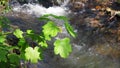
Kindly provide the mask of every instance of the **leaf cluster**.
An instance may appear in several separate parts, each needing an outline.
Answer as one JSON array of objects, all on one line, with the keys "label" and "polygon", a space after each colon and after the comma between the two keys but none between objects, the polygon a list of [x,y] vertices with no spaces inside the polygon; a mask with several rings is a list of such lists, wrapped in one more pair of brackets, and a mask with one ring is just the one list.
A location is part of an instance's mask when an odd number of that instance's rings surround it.
[{"label": "leaf cluster", "polygon": [[[8,20],[3,18],[0,18],[0,28],[1,26],[0,37],[0,63],[3,62],[7,64],[8,66],[15,67],[19,65],[20,60],[29,61],[33,63],[37,63],[39,61],[37,60],[42,60],[43,58],[43,53],[44,49],[48,48],[48,43],[46,42],[53,40],[51,39],[55,37],[59,34],[58,33],[62,31],[60,28],[60,26],[56,26],[58,25],[48,17],[50,16],[53,17],[57,19],[62,20],[64,21],[64,25],[66,29],[71,36],[75,38],[76,36],[76,34],[73,29],[70,25],[67,18],[63,16],[58,16],[50,14],[46,15],[45,15],[39,18],[41,20],[46,20],[47,22],[46,24],[42,26],[42,30],[43,29],[41,33],[35,33],[34,30],[29,30],[29,29],[24,32],[23,31],[19,29],[15,29],[15,30],[11,32],[7,32],[1,29],[5,26],[5,25],[9,26],[10,25],[6,24],[2,22],[4,21],[8,22]],[[67,58],[71,52],[72,51],[72,47],[70,43],[70,39],[66,37],[62,39],[56,39],[53,44],[54,46],[54,52],[57,56],[58,54],[63,58]],[[8,44],[6,37],[10,34],[12,34],[18,39],[19,39],[17,43],[17,45],[14,45]],[[31,40],[32,43],[29,43],[31,42],[27,40]]]}]

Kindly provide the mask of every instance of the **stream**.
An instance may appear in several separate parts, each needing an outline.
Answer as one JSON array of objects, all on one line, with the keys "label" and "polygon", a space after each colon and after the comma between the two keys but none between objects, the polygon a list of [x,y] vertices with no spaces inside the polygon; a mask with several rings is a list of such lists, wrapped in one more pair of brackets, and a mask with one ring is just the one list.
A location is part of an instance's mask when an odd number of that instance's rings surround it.
[{"label": "stream", "polygon": [[[118,43],[116,43],[115,38],[116,40],[116,36],[111,36],[113,35],[106,34],[99,32],[99,29],[96,30],[95,28],[88,26],[90,25],[89,22],[95,17],[97,13],[95,12],[89,11],[91,10],[86,8],[87,5],[89,5],[85,2],[81,2],[84,1],[88,1],[86,0],[79,0],[73,4],[78,5],[73,7],[73,5],[71,1],[69,0],[47,0],[44,2],[40,2],[44,4],[39,4],[38,2],[42,0],[27,0],[24,2],[19,1],[21,0],[14,0],[10,2],[10,4],[12,7],[12,12],[10,12],[4,15],[10,19],[12,26],[14,26],[14,28],[19,28],[24,31],[28,29],[33,29],[37,32],[41,32],[41,28],[44,23],[41,23],[37,18],[45,14],[53,14],[61,16],[66,16],[71,19],[70,20],[69,22],[74,28],[77,33],[77,38],[72,38],[68,35],[64,27],[63,25],[62,27],[63,21],[56,20],[57,24],[61,26],[64,31],[63,30],[63,34],[58,35],[58,37],[65,37],[67,36],[71,38],[71,43],[73,48],[73,50],[69,57],[65,59],[60,58],[59,56],[55,56],[53,53],[53,48],[51,47],[47,49],[44,55],[44,60],[40,61],[36,64],[27,63],[28,66],[26,67],[31,68],[120,68],[120,46],[116,46],[120,44]],[[54,3],[50,1],[54,1],[56,3]],[[79,9],[77,8],[78,6],[79,7]],[[104,18],[103,16],[102,19]]]}]

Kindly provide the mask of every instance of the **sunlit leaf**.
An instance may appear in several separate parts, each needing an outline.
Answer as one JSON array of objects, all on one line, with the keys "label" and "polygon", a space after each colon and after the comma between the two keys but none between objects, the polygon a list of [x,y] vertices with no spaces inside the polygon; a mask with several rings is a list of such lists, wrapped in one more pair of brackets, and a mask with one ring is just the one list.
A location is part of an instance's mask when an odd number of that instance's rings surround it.
[{"label": "sunlit leaf", "polygon": [[46,23],[43,27],[43,32],[46,39],[46,40],[50,40],[50,37],[54,37],[59,33],[57,32],[61,32],[60,31],[59,27],[56,26],[54,22],[50,21],[48,21],[47,24]]},{"label": "sunlit leaf", "polygon": [[41,59],[40,56],[40,52],[38,51],[39,49],[39,47],[35,47],[34,49],[31,47],[27,47],[25,50],[25,55],[26,59],[31,61],[33,63],[37,63],[39,59],[40,60]]},{"label": "sunlit leaf", "polygon": [[28,35],[29,34],[33,33],[33,30],[28,30],[26,31]]},{"label": "sunlit leaf", "polygon": [[65,38],[63,39],[59,39],[54,42],[54,47],[55,45],[54,50],[54,51],[57,56],[59,53],[62,58],[67,58],[72,50],[70,42],[70,39],[69,38]]},{"label": "sunlit leaf", "polygon": [[[76,32],[75,34],[74,30],[70,24],[69,25],[68,18],[64,16],[58,16],[51,14],[47,14],[41,17],[46,18],[50,16],[55,18],[58,19],[63,20],[65,23],[64,24],[66,28],[66,29],[71,36],[75,38],[76,36]],[[48,38],[49,38],[49,37],[48,36]]]},{"label": "sunlit leaf", "polygon": [[21,29],[16,29],[13,34],[18,38],[23,38],[23,31],[19,30]]},{"label": "sunlit leaf", "polygon": [[48,45],[46,41],[43,41],[39,42],[39,46],[40,44],[41,46],[46,48],[47,46],[48,48]]}]

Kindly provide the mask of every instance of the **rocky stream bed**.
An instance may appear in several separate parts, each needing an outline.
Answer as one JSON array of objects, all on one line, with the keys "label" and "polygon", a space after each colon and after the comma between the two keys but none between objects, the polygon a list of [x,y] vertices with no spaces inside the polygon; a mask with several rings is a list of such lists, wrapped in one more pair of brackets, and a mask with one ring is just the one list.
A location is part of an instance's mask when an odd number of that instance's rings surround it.
[{"label": "rocky stream bed", "polygon": [[[111,12],[106,11],[107,6],[108,7],[112,9],[112,10],[119,11],[119,7],[120,5],[115,2],[108,0],[104,1],[98,0],[93,1],[91,0],[75,0],[70,2],[74,4],[69,8],[70,13],[67,13],[66,16],[70,18],[69,22],[74,28],[77,32],[77,38],[73,39],[72,37],[71,40],[72,40],[71,42],[73,49],[72,53],[70,55],[67,59],[63,59],[58,56],[56,56],[54,55],[52,50],[52,46],[51,46],[46,50],[44,55],[45,57],[43,61],[39,61],[39,63],[35,64],[28,63],[28,68],[69,68],[120,68],[120,16],[118,15],[111,16]],[[13,11],[5,15],[11,22],[11,26],[14,28],[19,28],[24,31],[28,29],[32,29],[39,33],[41,30],[41,28],[44,23],[39,21],[38,18],[32,15],[26,13]],[[118,9],[113,9],[114,7]],[[77,4],[74,3],[77,2]],[[86,11],[81,11],[84,10]]]}]

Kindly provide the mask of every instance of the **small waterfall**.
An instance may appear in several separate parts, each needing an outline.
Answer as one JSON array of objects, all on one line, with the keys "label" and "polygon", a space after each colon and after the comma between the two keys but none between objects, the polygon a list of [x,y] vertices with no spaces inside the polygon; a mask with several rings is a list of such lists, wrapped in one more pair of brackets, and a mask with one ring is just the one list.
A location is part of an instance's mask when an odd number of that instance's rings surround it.
[{"label": "small waterfall", "polygon": [[[64,3],[62,4],[61,6],[51,6],[51,7],[45,8],[43,5],[37,3],[36,4],[32,4],[32,3],[24,4],[20,6],[17,2],[16,3],[18,6],[13,6],[13,9],[12,10],[16,12],[23,12],[23,13],[31,14],[32,15],[38,17],[45,14],[54,14],[60,16],[61,14],[62,16],[66,16],[67,14],[69,14],[68,10],[69,11],[66,7],[63,7],[63,4],[65,6],[69,0],[64,1]],[[68,1],[66,2],[66,1]],[[62,7],[61,6],[62,6]]]},{"label": "small waterfall", "polygon": [[13,11],[20,12],[22,12],[33,15],[34,16],[38,17],[45,14],[49,14],[62,15],[64,16],[67,15],[66,11],[68,11],[64,8],[55,6],[47,8],[44,7],[38,4],[32,5],[34,4],[24,4],[24,5],[16,7],[13,7]]}]

